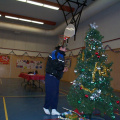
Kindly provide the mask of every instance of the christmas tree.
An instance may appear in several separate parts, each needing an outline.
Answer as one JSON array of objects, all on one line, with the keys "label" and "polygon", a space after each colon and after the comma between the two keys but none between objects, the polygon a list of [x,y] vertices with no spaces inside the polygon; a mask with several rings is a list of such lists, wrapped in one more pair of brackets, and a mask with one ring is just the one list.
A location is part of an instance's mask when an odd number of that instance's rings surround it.
[{"label": "christmas tree", "polygon": [[95,109],[99,110],[102,116],[104,116],[105,113],[113,119],[115,119],[114,110],[118,110],[119,106],[119,101],[120,99],[114,94],[113,89],[110,85],[110,82],[112,79],[110,75],[112,63],[107,63],[107,56],[105,55],[105,51],[103,48],[102,42],[103,37],[100,33],[96,28],[99,27],[94,23],[92,24],[90,24],[90,28],[88,32],[87,33],[85,40],[85,48],[82,52],[82,53],[78,55],[77,64],[74,72],[77,74],[77,78],[74,80],[68,95],[68,100],[69,104],[74,108],[72,109],[77,109],[82,114],[92,114],[92,113]]}]

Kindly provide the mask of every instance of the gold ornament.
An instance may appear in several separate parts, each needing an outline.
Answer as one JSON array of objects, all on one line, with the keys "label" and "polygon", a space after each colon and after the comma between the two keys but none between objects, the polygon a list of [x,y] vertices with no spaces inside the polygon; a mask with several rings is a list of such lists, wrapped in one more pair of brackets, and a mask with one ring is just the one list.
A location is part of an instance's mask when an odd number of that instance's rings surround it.
[{"label": "gold ornament", "polygon": [[101,71],[101,75],[103,76],[107,76],[107,67],[105,66],[101,66],[103,67],[103,71]]},{"label": "gold ornament", "polygon": [[91,90],[90,91],[87,87],[86,89],[83,85],[81,85],[82,89],[85,89],[83,90],[87,91],[91,93],[95,93],[93,92],[97,89],[95,88]]},{"label": "gold ornament", "polygon": [[97,70],[97,66],[98,62],[96,62],[95,65],[94,71],[92,73],[93,82],[95,82],[95,74]]},{"label": "gold ornament", "polygon": [[82,52],[82,61],[84,61],[84,52]]},{"label": "gold ornament", "polygon": [[[101,64],[99,67],[98,62],[96,62],[95,65],[94,71],[92,73],[93,82],[95,82],[95,74],[98,70],[99,75],[102,76],[108,76],[107,73],[107,71],[110,71],[106,66]],[[96,68],[100,68],[103,67],[103,70],[99,69]]]}]

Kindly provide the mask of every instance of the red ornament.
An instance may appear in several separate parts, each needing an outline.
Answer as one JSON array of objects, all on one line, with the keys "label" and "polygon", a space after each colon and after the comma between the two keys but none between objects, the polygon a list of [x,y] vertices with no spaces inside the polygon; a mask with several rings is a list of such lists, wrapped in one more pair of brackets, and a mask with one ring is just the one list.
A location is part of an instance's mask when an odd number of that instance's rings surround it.
[{"label": "red ornament", "polygon": [[113,112],[118,114],[119,114],[119,113],[118,109]]},{"label": "red ornament", "polygon": [[98,55],[97,58],[100,58],[100,55]]},{"label": "red ornament", "polygon": [[119,101],[116,101],[117,104],[119,104]]},{"label": "red ornament", "polygon": [[80,113],[77,108],[73,111],[79,114],[80,115],[84,114],[84,112],[82,112]]},{"label": "red ornament", "polygon": [[82,90],[82,87],[79,88]]},{"label": "red ornament", "polygon": [[88,98],[88,95],[85,95],[86,98]]},{"label": "red ornament", "polygon": [[75,112],[79,114],[80,114],[77,108],[73,111]]},{"label": "red ornament", "polygon": [[98,55],[100,53],[96,52],[95,54]]}]

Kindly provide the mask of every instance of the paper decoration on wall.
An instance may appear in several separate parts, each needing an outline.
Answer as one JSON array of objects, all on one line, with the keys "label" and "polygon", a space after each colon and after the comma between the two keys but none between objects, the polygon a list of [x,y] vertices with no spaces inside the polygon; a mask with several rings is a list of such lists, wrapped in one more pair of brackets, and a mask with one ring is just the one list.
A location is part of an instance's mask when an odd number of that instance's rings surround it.
[{"label": "paper decoration on wall", "polygon": [[11,57],[7,56],[0,55],[0,63],[3,64],[9,64],[10,62],[10,58]]},{"label": "paper decoration on wall", "polygon": [[36,61],[22,60],[17,60],[16,67],[18,68],[31,69],[41,69],[43,65],[42,61]]}]

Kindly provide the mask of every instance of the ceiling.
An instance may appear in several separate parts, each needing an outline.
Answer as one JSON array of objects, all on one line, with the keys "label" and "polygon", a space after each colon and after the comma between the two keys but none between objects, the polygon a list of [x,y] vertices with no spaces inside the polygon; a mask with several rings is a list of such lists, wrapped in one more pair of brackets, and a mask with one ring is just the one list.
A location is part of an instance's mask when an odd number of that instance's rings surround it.
[{"label": "ceiling", "polygon": [[[43,7],[30,4],[29,4],[15,0],[0,0],[0,12],[16,15],[27,17],[29,17],[34,19],[50,21],[55,23],[54,25],[44,24],[43,25],[39,24],[32,23],[26,22],[15,20],[10,19],[6,18],[3,16],[0,17],[0,22],[4,22],[9,23],[21,25],[34,27],[37,28],[48,30],[50,30],[54,29],[59,26],[64,22],[65,22],[65,20],[62,10],[54,10],[47,8]],[[36,0],[39,1],[45,1],[45,2],[47,1],[58,4],[57,0]],[[88,5],[84,7],[86,7],[93,3],[95,1],[91,0],[87,0],[87,4],[85,5]],[[77,4],[71,2],[71,4],[70,2],[72,8],[76,9],[77,8]],[[62,4],[66,1],[64,0],[59,0],[60,4]],[[83,2],[85,0],[72,0],[75,1]],[[68,18],[72,17],[71,14],[68,17]],[[65,5],[66,6],[68,6],[67,2]]]},{"label": "ceiling", "polygon": [[[30,4],[29,4],[15,0],[0,0],[0,14],[2,11],[3,15],[0,18],[0,30],[4,30],[11,31],[17,33],[23,32],[32,34],[31,33],[40,35],[51,36],[58,35],[62,33],[67,25],[65,21],[64,15],[62,10],[54,10],[47,8]],[[83,22],[91,17],[108,8],[114,4],[115,4],[120,1],[119,0],[31,0],[34,1],[46,3],[57,4],[58,7],[58,1],[62,4],[68,1],[70,2],[71,7],[75,10],[77,9],[77,4],[75,4],[74,1],[77,1],[80,3],[83,3],[83,1],[87,1],[86,5],[83,9],[82,14],[82,18],[81,16],[80,22]],[[17,16],[21,16],[24,18],[28,18],[40,21],[40,20],[47,21],[47,23],[51,22],[55,24],[49,25],[51,24],[38,24],[26,22],[15,20],[9,19],[4,17],[5,14],[11,14]],[[68,22],[69,21],[72,16],[70,13],[67,18]],[[66,3],[65,5],[65,9],[70,6]],[[65,14],[70,12],[67,12],[65,11]],[[69,1],[73,1],[74,2],[71,2]]]}]

